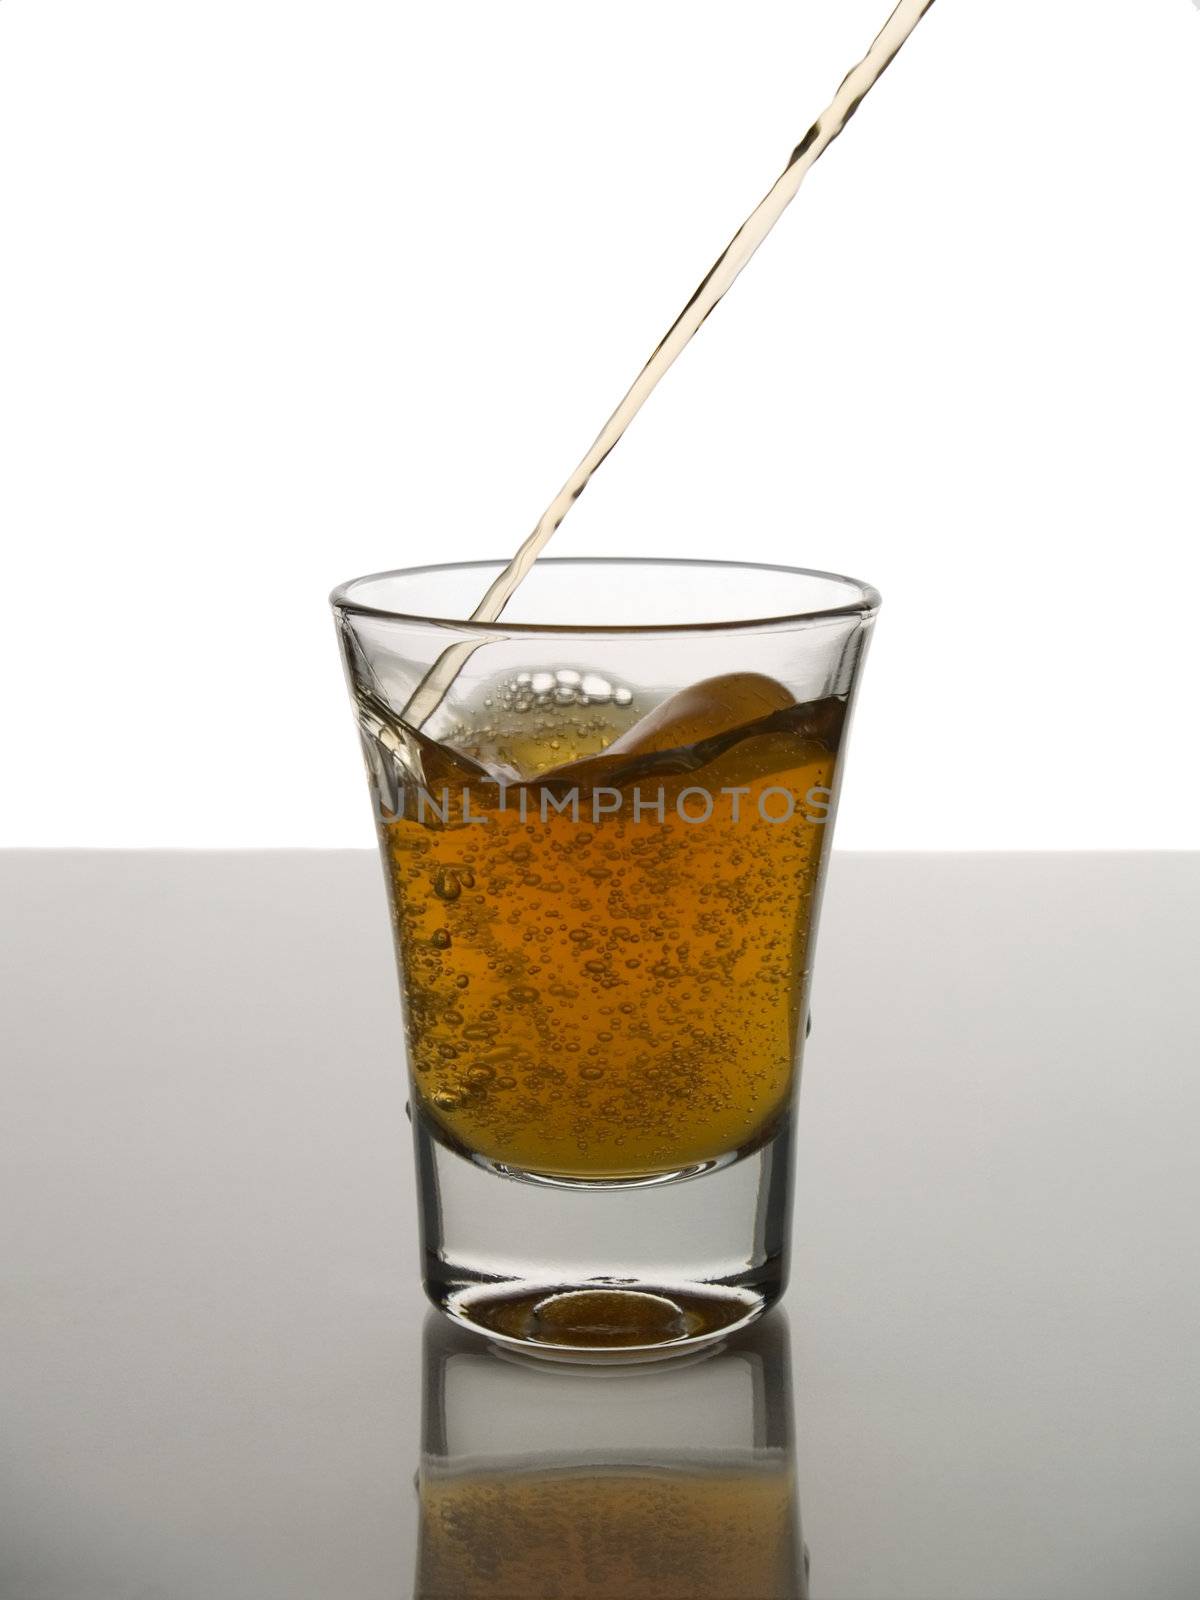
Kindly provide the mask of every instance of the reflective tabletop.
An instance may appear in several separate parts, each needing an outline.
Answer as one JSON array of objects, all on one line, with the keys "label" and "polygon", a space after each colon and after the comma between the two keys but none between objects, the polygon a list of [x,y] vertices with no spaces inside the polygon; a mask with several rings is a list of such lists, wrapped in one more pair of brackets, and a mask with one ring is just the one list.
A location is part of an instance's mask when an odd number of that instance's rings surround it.
[{"label": "reflective tabletop", "polygon": [[706,1357],[604,1374],[502,1357],[428,1312],[420,1292],[400,1020],[381,876],[369,853],[18,853],[0,856],[4,1062],[0,1080],[0,1593],[5,1600],[548,1600],[701,1600],[1105,1600],[1193,1600],[1200,1591],[1199,942],[1200,856],[835,856],[827,891],[801,1103],[795,1261],[785,1309]]}]

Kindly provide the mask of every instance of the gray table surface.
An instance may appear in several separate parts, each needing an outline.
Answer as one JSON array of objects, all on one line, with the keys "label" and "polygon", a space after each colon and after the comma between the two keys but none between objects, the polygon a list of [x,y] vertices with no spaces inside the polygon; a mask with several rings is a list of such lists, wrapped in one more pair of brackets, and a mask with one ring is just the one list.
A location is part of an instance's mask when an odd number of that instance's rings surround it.
[{"label": "gray table surface", "polygon": [[[4,1063],[0,1077],[0,1570],[2,1600],[400,1600],[412,1592],[422,1317],[397,1000],[378,864],[367,853],[62,853],[0,856]],[[815,1600],[1147,1600],[1200,1594],[1200,1161],[1199,855],[837,856],[828,889],[802,1101],[795,1271],[788,1297],[800,1488]]]}]

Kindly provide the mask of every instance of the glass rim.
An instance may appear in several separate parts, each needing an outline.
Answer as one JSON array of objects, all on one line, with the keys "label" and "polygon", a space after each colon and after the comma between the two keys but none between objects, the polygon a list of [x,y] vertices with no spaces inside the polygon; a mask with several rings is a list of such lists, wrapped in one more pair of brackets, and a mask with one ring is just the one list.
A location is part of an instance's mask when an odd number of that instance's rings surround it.
[{"label": "glass rim", "polygon": [[737,620],[642,624],[485,622],[464,618],[450,618],[368,604],[354,598],[353,591],[359,586],[390,579],[466,570],[503,570],[508,560],[480,559],[382,570],[352,578],[336,586],[328,597],[331,608],[340,613],[496,637],[540,635],[643,636],[748,632],[804,626],[827,621],[874,617],[883,601],[875,587],[841,573],[772,563],[674,557],[571,556],[539,558],[537,566],[652,566],[777,573],[784,576],[825,580],[857,590],[859,598],[839,606],[821,607]]}]

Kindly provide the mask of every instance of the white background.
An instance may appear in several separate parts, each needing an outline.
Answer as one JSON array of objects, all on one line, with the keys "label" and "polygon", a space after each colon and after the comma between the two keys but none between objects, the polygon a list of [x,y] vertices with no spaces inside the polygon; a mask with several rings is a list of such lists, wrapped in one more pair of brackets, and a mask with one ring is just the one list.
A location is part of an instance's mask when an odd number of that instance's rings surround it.
[{"label": "white background", "polygon": [[[887,1],[467,1],[435,7],[391,0],[8,0],[0,9],[0,493],[7,593],[0,644],[6,706],[0,844],[207,845],[368,844],[369,811],[324,596],[337,579],[414,560],[507,555],[528,529],[670,320],[882,21]],[[1200,845],[1194,729],[1200,233],[1200,14],[1184,0],[942,0],[562,529],[558,553],[733,553],[847,571],[877,583],[886,599],[861,703],[838,843],[856,848],[1176,848]]]}]

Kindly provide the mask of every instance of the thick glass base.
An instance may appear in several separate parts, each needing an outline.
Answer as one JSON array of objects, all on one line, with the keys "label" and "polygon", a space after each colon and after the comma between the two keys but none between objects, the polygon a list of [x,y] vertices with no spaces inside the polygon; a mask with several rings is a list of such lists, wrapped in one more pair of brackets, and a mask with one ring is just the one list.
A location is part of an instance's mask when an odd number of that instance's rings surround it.
[{"label": "thick glass base", "polygon": [[595,1362],[656,1360],[702,1348],[751,1323],[779,1298],[785,1287],[792,1191],[792,1136],[790,1112],[767,1142],[727,1165],[649,1183],[562,1185],[497,1172],[445,1146],[415,1108],[413,1113],[425,1287],[431,1301],[457,1323],[498,1343],[550,1359]]}]

